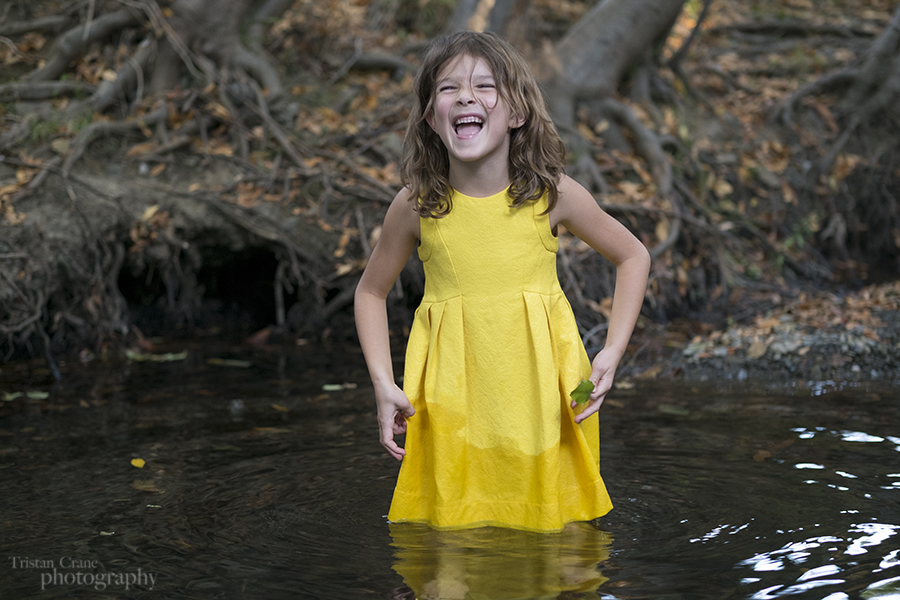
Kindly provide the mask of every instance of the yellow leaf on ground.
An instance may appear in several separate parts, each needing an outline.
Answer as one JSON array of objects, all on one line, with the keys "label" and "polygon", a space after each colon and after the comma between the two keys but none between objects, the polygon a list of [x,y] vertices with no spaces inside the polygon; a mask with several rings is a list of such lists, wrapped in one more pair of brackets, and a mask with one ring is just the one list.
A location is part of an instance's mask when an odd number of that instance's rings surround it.
[{"label": "yellow leaf on ground", "polygon": [[148,221],[157,213],[159,209],[159,205],[153,205],[144,210],[141,219],[144,221]]},{"label": "yellow leaf on ground", "polygon": [[131,460],[131,464],[136,467],[138,468],[142,468],[144,467],[146,463],[145,463],[144,459],[140,458],[135,458]]},{"label": "yellow leaf on ground", "polygon": [[154,151],[157,146],[155,142],[145,142],[136,145],[129,149],[125,156],[132,157],[139,155],[150,153]]},{"label": "yellow leaf on ground", "polygon": [[723,179],[718,179],[715,183],[713,187],[716,194],[721,197],[730,195],[734,192],[734,188],[727,180]]},{"label": "yellow leaf on ground", "polygon": [[658,240],[662,242],[668,238],[669,232],[669,225],[667,219],[660,219],[657,223],[655,229],[655,234]]},{"label": "yellow leaf on ground", "polygon": [[768,349],[768,344],[762,341],[753,342],[747,352],[748,357],[754,360],[758,359],[765,355]]}]

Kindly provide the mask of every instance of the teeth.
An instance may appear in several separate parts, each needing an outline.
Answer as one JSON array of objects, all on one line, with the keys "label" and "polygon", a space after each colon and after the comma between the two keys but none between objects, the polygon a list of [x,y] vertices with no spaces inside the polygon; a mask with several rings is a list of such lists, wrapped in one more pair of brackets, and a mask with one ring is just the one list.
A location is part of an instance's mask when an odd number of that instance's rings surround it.
[{"label": "teeth", "polygon": [[468,117],[463,117],[456,120],[454,124],[457,126],[463,124],[470,123],[483,124],[483,120],[481,118],[474,116],[470,116]]}]

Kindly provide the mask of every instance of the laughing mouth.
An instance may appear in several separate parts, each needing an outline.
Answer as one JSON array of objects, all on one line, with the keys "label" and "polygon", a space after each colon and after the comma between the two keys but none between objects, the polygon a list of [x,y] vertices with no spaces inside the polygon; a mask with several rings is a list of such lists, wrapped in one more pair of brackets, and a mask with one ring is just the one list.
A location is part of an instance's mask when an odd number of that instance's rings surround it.
[{"label": "laughing mouth", "polygon": [[473,115],[468,115],[466,116],[462,116],[456,119],[453,124],[454,129],[457,134],[462,137],[468,137],[477,134],[483,127],[484,121],[481,117]]}]

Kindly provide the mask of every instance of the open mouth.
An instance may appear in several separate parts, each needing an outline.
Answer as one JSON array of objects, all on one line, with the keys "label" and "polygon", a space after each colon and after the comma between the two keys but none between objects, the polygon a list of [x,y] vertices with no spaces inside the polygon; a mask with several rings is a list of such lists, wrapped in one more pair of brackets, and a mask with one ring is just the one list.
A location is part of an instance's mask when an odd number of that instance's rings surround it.
[{"label": "open mouth", "polygon": [[463,116],[456,119],[453,124],[454,129],[458,136],[464,138],[474,136],[483,129],[484,122],[482,118],[477,116]]}]

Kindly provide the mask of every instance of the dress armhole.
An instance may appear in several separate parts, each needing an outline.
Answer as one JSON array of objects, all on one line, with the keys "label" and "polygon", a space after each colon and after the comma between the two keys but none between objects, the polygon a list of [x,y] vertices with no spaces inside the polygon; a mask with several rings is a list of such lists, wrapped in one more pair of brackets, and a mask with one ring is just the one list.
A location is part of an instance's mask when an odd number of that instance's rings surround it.
[{"label": "dress armhole", "polygon": [[430,258],[433,247],[432,239],[433,237],[431,228],[435,227],[434,218],[426,218],[420,216],[420,238],[417,250],[419,258],[422,262],[426,262]]},{"label": "dress armhole", "polygon": [[535,225],[545,249],[553,253],[557,252],[559,248],[559,242],[558,237],[553,234],[550,224],[549,212],[547,210],[548,204],[546,194],[541,199],[532,203]]}]

